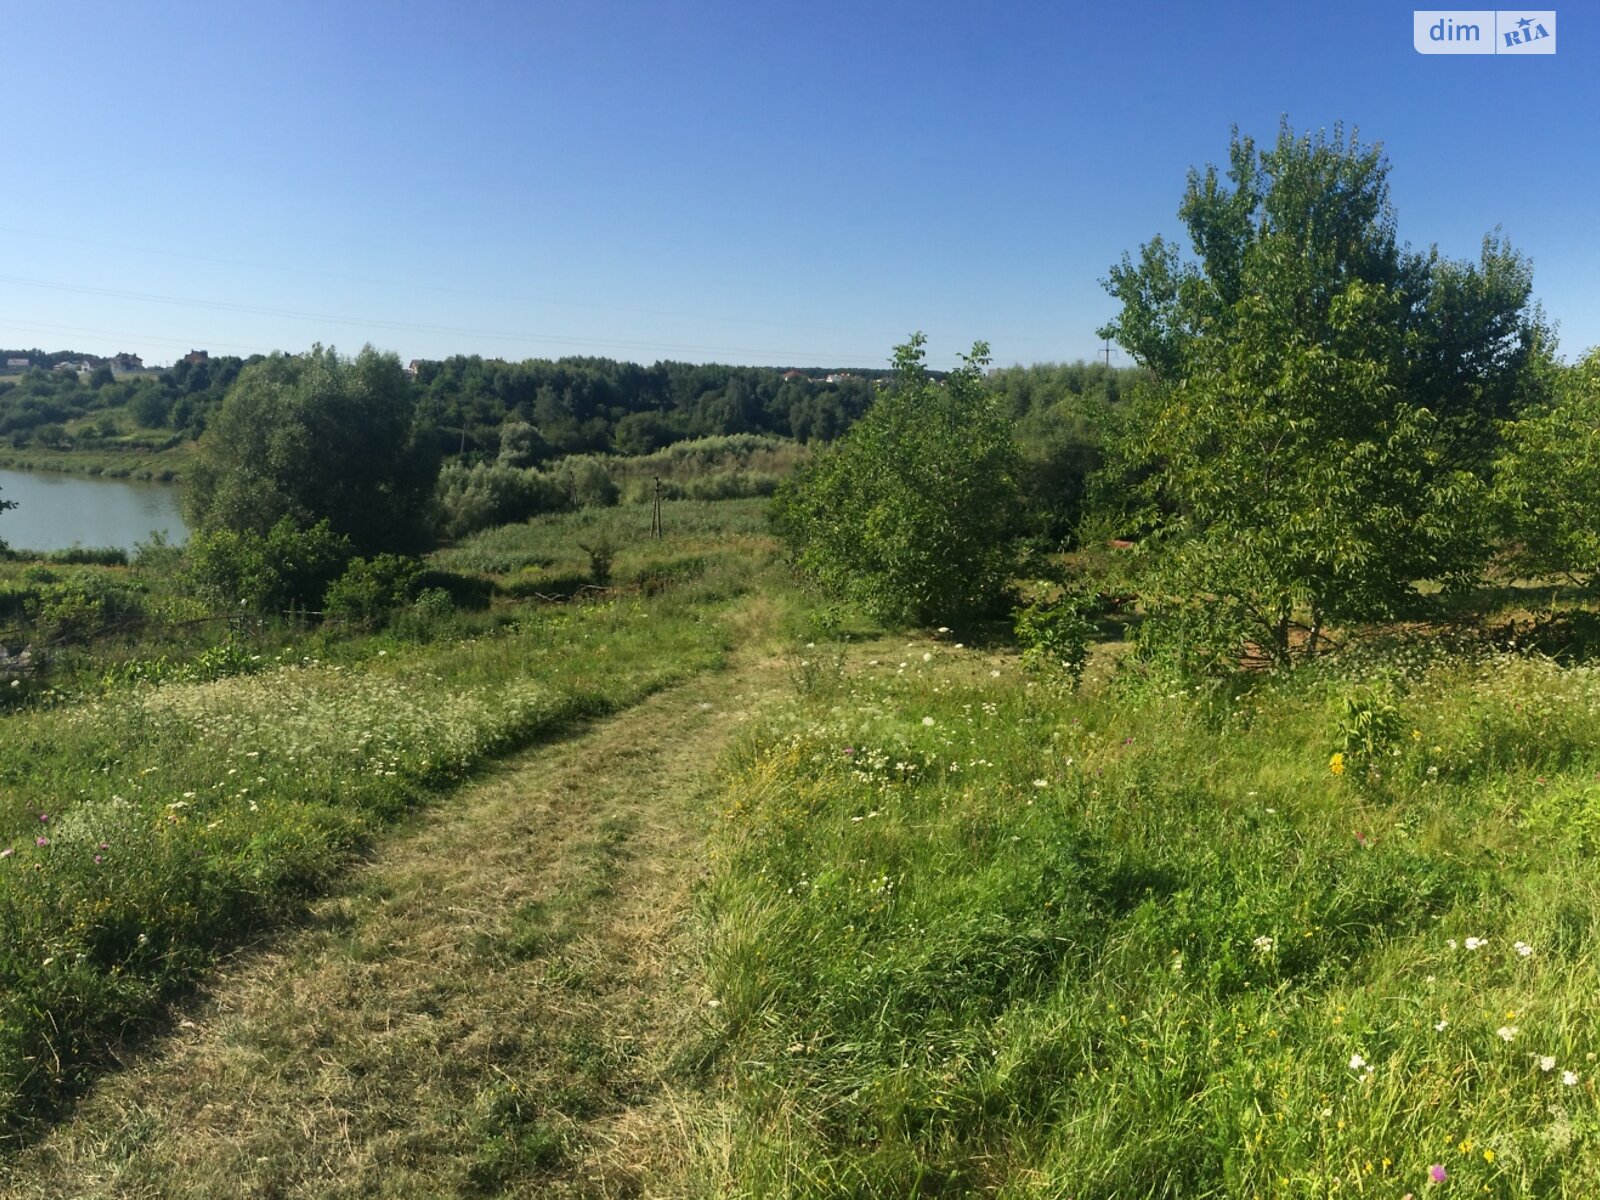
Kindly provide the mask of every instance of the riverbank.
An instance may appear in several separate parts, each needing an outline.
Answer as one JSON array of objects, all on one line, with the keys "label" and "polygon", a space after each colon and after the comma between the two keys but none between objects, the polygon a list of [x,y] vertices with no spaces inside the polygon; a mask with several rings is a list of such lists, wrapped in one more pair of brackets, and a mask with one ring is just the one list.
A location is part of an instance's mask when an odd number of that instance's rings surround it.
[{"label": "riverbank", "polygon": [[0,450],[0,468],[16,470],[39,471],[164,483],[179,482],[193,460],[196,442],[185,441],[166,449],[101,447],[63,450],[53,450],[32,446],[22,450]]}]

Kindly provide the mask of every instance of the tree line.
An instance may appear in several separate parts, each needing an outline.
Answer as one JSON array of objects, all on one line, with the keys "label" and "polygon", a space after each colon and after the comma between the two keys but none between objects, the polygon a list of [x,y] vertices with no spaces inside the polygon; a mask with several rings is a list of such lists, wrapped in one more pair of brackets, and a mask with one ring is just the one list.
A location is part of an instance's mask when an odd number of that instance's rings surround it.
[{"label": "tree line", "polygon": [[[594,357],[508,361],[456,355],[440,361],[420,361],[406,379],[420,420],[443,454],[481,461],[499,455],[502,427],[509,421],[536,427],[541,439],[530,448],[541,460],[572,454],[647,454],[679,441],[710,436],[765,434],[807,442],[833,440],[864,412],[884,371],[775,368],[660,362],[650,366]],[[0,376],[0,433],[15,449],[31,445],[59,449],[131,434],[126,425],[192,440],[204,434],[242,371],[268,356],[222,356],[198,362],[181,361],[160,373],[118,377],[106,366],[85,374],[51,368],[52,360],[78,361],[81,355],[0,350],[0,357],[26,357],[35,365],[15,376]]]}]

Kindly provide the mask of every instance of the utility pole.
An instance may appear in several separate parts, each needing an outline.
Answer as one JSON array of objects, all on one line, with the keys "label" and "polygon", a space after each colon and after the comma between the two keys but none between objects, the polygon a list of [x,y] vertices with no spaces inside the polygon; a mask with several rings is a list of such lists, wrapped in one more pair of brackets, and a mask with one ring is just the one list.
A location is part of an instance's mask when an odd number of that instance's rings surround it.
[{"label": "utility pole", "polygon": [[651,537],[658,539],[664,537],[662,518],[661,483],[659,477],[654,478],[654,498],[653,503]]},{"label": "utility pole", "polygon": [[1117,353],[1116,349],[1112,347],[1108,338],[1107,338],[1101,352],[1104,356],[1105,364],[1109,369],[1110,361],[1110,357],[1113,353]]}]

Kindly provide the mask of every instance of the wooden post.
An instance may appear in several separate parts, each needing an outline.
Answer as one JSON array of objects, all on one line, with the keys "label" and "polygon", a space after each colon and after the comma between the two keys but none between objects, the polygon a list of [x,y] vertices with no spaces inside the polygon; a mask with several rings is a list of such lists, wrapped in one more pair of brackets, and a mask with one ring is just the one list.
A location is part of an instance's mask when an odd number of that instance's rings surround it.
[{"label": "wooden post", "polygon": [[660,540],[664,535],[662,520],[661,495],[661,482],[659,477],[654,477],[654,491],[651,536]]}]

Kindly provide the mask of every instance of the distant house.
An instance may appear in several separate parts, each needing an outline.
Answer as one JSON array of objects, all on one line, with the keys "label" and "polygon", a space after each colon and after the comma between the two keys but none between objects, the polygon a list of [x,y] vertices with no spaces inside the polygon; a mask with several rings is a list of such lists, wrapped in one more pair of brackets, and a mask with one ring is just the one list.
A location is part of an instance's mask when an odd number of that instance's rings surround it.
[{"label": "distant house", "polygon": [[30,365],[30,359],[26,357],[11,357],[6,360],[6,368],[14,370],[26,370]]},{"label": "distant house", "polygon": [[82,362],[63,361],[56,364],[54,368],[55,372],[70,373],[82,373],[92,369],[88,363]]},{"label": "distant house", "polygon": [[786,372],[783,377],[785,381],[800,380],[807,380],[808,376],[802,371],[797,369],[793,369]]},{"label": "distant house", "polygon": [[190,354],[185,355],[181,361],[194,365],[205,363],[209,361],[209,353],[204,350],[191,350]]},{"label": "distant house", "polygon": [[419,372],[426,360],[420,360],[414,359],[409,362],[405,369],[406,374],[415,377]]},{"label": "distant house", "polygon": [[135,372],[141,372],[144,368],[141,357],[128,353],[120,353],[108,359],[108,364],[115,373]]}]

